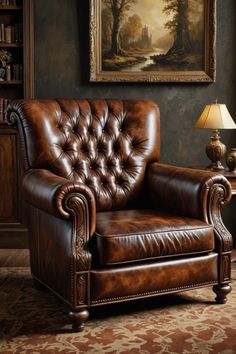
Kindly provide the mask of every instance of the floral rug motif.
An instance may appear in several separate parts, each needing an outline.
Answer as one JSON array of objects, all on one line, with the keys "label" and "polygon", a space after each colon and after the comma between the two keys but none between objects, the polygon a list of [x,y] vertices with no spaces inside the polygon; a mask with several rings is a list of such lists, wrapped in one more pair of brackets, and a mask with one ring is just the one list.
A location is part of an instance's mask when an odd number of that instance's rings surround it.
[{"label": "floral rug motif", "polygon": [[233,290],[228,296],[228,302],[223,305],[216,304],[214,300],[215,295],[210,288],[201,289],[139,301],[124,304],[102,307],[91,310],[91,314],[82,333],[73,333],[67,315],[68,309],[51,292],[40,292],[34,288],[29,268],[0,268],[0,353],[5,354],[11,353],[30,354],[56,353],[117,354],[146,354],[153,353],[190,354],[188,353],[201,354],[215,353],[220,354],[236,354],[236,264],[233,263]]}]

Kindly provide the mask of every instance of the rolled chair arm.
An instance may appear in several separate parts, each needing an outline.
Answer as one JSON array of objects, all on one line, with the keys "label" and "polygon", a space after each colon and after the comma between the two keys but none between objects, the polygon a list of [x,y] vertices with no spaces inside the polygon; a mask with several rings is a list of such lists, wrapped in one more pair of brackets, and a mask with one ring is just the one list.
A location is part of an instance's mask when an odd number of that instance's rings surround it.
[{"label": "rolled chair arm", "polygon": [[23,177],[23,191],[24,199],[30,204],[53,215],[61,217],[64,219],[69,219],[72,214],[76,214],[76,210],[79,206],[79,204],[84,204],[83,208],[87,208],[87,217],[89,224],[89,234],[91,235],[95,232],[96,216],[96,209],[94,196],[90,189],[85,184],[70,181],[62,177],[58,176],[47,170],[41,169],[34,169],[36,170],[31,170]]},{"label": "rolled chair arm", "polygon": [[147,182],[150,199],[153,207],[160,208],[164,206],[165,211],[172,213],[202,220],[209,224],[213,225],[215,234],[215,249],[221,256],[219,259],[219,283],[230,280],[230,275],[231,254],[232,246],[232,236],[224,225],[221,216],[221,206],[227,203],[231,197],[231,186],[227,179],[222,175],[208,171],[186,168],[177,167],[158,163],[154,163],[148,166],[147,175]]},{"label": "rolled chair arm", "polygon": [[164,209],[175,214],[195,218],[200,219],[208,223],[212,223],[213,215],[219,207],[228,202],[231,198],[231,186],[227,179],[222,175],[209,171],[186,168],[157,163],[148,165],[147,172],[147,186],[150,200],[154,206],[160,209]]}]

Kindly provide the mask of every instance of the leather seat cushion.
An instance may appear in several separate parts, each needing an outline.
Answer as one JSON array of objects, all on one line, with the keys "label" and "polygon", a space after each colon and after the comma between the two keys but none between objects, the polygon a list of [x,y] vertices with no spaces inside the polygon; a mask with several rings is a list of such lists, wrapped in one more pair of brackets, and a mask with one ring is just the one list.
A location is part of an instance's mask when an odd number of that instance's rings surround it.
[{"label": "leather seat cushion", "polygon": [[153,210],[121,210],[123,211],[103,212],[97,213],[96,230],[92,239],[93,247],[93,251],[96,255],[97,262],[102,265],[108,265],[133,262],[162,257],[171,257],[175,256],[208,253],[214,249],[214,231],[212,226],[196,219],[181,217]]}]

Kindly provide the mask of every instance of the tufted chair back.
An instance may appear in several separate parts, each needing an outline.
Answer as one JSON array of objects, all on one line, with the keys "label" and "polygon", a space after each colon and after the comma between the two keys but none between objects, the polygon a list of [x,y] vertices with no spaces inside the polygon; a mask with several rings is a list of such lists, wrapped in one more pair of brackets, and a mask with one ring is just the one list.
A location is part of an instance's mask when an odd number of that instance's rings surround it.
[{"label": "tufted chair back", "polygon": [[129,207],[136,201],[137,196],[141,193],[144,180],[146,165],[150,162],[158,161],[160,144],[159,111],[156,105],[152,101],[136,100],[82,100],[61,99],[57,100],[43,100],[17,101],[12,108],[16,110],[21,117],[21,128],[26,136],[25,157],[25,169],[47,169],[55,174],[73,181],[85,183],[94,193],[98,211],[111,210]]}]

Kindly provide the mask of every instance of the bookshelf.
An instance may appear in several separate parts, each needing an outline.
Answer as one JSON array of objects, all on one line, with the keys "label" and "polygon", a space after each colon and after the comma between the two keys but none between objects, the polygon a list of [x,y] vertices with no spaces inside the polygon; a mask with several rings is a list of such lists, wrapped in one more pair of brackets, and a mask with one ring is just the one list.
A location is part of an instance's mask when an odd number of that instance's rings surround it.
[{"label": "bookshelf", "polygon": [[22,248],[27,247],[27,228],[25,218],[24,205],[21,194],[21,186],[22,172],[21,160],[17,130],[8,125],[6,119],[6,111],[7,105],[11,100],[23,98],[29,99],[34,97],[33,58],[33,47],[34,43],[33,32],[33,0],[0,0],[0,59],[4,58],[4,52],[10,60],[3,62],[0,60],[0,196],[0,248]]}]

